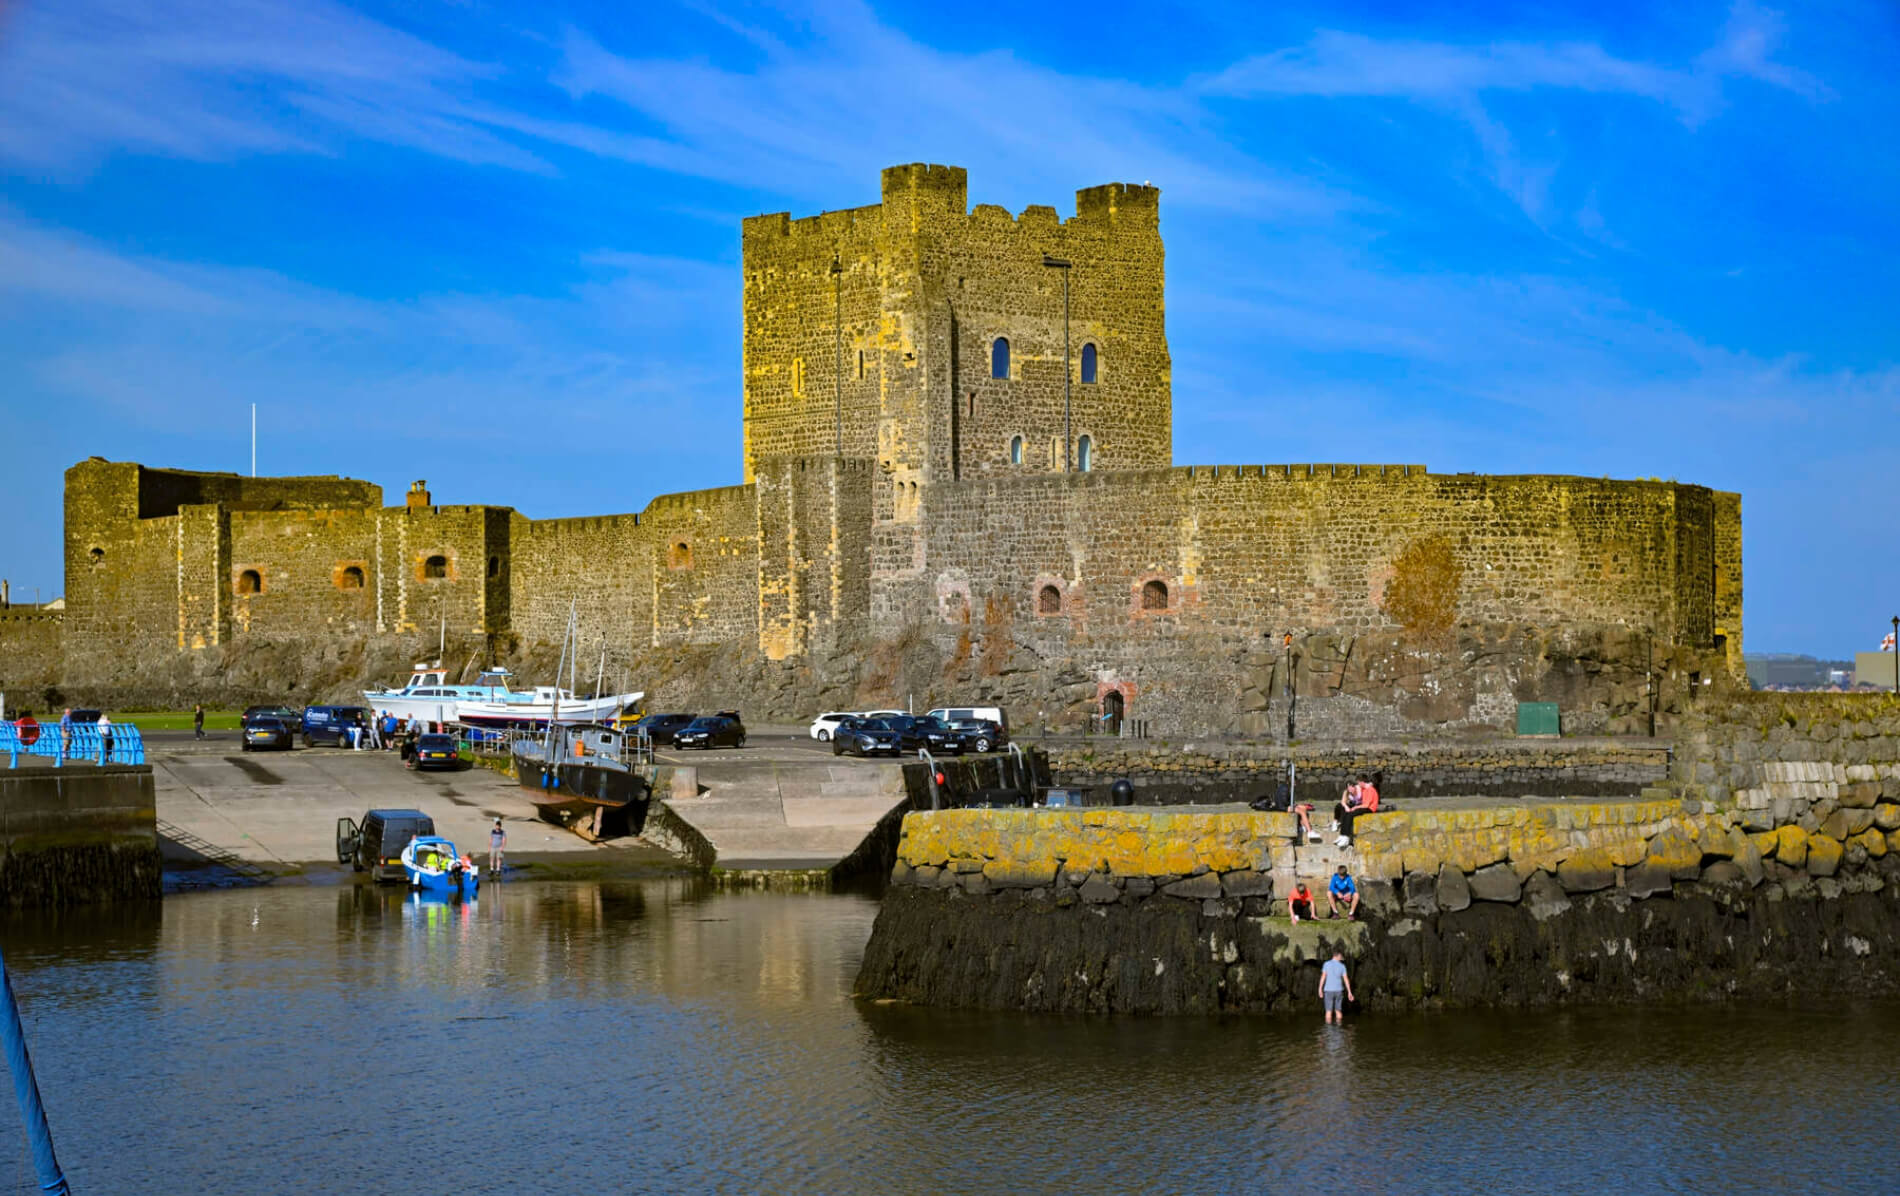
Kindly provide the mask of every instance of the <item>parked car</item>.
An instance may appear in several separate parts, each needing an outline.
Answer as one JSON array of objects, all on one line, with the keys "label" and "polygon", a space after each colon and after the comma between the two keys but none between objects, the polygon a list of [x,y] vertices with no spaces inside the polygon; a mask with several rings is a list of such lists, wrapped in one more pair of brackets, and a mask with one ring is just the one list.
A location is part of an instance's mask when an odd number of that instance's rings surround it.
[{"label": "parked car", "polygon": [[870,719],[880,719],[900,717],[909,717],[909,711],[886,709],[888,710],[875,710],[864,712],[862,717]]},{"label": "parked car", "polygon": [[676,734],[674,742],[680,749],[695,748],[709,749],[723,746],[744,747],[746,735],[744,725],[729,713],[697,718]]},{"label": "parked car", "polygon": [[281,718],[273,715],[257,715],[244,719],[242,725],[241,750],[247,752],[269,748],[289,750],[294,749],[294,738],[291,725]]},{"label": "parked car", "polygon": [[809,731],[811,737],[821,742],[831,741],[839,724],[847,720],[865,717],[859,712],[834,712],[820,714],[812,721]]},{"label": "parked car", "polygon": [[903,749],[907,751],[926,749],[936,754],[960,754],[962,747],[961,742],[943,721],[925,716],[898,715],[877,720],[896,733]]},{"label": "parked car", "polygon": [[637,736],[643,730],[653,746],[673,746],[677,734],[695,721],[699,716],[689,713],[647,714],[625,729],[630,736]]},{"label": "parked car", "polygon": [[950,707],[933,709],[927,712],[928,716],[939,718],[952,723],[965,720],[978,719],[987,720],[994,723],[1007,735],[1009,724],[1005,709],[994,706],[971,706],[969,707]]},{"label": "parked car", "polygon": [[295,709],[282,705],[256,705],[245,708],[240,721],[248,721],[254,717],[265,716],[278,718],[292,726],[300,725],[300,715]]},{"label": "parked car", "polygon": [[454,769],[461,764],[457,740],[452,734],[426,733],[418,736],[414,750],[414,762],[418,770],[441,769]]},{"label": "parked car", "polygon": [[371,715],[366,708],[351,706],[311,706],[304,710],[301,721],[303,745],[309,747],[319,743],[337,746],[349,746],[349,732],[352,727],[367,729]]},{"label": "parked car", "polygon": [[899,755],[903,749],[898,734],[881,720],[860,718],[846,718],[839,723],[830,742],[834,755],[852,754],[863,757],[879,754]]},{"label": "parked car", "polygon": [[73,724],[81,726],[90,726],[95,725],[102,714],[102,710],[87,708],[73,708],[70,713]]},{"label": "parked car", "polygon": [[961,719],[950,722],[948,726],[959,739],[965,750],[982,754],[1007,746],[1008,736],[997,724],[987,719]]},{"label": "parked car", "polygon": [[404,848],[416,837],[435,835],[435,827],[431,817],[414,809],[373,809],[366,812],[361,824],[347,817],[338,820],[336,844],[338,863],[348,863],[357,872],[369,871],[375,881],[406,881],[406,875],[400,857]]}]

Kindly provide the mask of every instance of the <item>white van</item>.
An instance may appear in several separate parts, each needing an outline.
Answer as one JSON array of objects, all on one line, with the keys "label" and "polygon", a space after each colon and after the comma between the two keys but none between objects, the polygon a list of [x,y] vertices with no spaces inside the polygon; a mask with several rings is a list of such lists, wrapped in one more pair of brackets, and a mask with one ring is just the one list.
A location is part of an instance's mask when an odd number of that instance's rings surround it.
[{"label": "white van", "polygon": [[977,719],[987,720],[995,723],[1007,734],[1009,725],[1005,711],[999,707],[953,707],[929,710],[926,715],[947,721]]}]

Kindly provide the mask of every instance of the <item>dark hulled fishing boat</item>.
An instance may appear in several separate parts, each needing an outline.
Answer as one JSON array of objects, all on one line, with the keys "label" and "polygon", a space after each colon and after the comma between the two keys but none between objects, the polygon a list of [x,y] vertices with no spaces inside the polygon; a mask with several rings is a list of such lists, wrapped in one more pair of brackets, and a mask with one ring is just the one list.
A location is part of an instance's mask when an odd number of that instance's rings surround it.
[{"label": "dark hulled fishing boat", "polygon": [[569,829],[591,841],[641,833],[650,801],[652,776],[651,753],[634,737],[612,727],[588,724],[553,724],[542,735],[518,738],[513,747],[513,763],[518,782],[527,791],[542,819]]}]

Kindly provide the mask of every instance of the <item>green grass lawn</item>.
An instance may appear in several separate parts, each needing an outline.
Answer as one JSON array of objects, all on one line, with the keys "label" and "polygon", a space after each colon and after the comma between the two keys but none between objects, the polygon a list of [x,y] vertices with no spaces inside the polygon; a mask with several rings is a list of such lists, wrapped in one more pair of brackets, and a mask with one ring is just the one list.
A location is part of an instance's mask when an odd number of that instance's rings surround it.
[{"label": "green grass lawn", "polygon": [[[194,724],[192,712],[179,712],[108,712],[115,721],[130,722],[142,731],[161,730],[190,730]],[[236,730],[240,727],[241,713],[234,711],[206,711],[205,730]]]}]

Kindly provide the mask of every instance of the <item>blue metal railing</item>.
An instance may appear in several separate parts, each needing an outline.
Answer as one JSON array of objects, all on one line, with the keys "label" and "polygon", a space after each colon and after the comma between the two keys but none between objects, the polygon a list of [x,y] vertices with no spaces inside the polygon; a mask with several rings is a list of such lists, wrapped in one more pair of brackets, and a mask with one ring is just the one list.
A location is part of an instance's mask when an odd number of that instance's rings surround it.
[{"label": "blue metal railing", "polygon": [[25,742],[31,731],[23,735],[20,723],[0,721],[0,752],[6,755],[8,768],[18,768],[20,756],[48,758],[58,767],[70,762],[101,764],[146,764],[145,746],[138,728],[130,723],[112,724],[110,734],[111,746],[108,754],[104,738],[96,724],[79,724],[63,727],[57,722],[37,724],[37,737],[30,743]]}]

